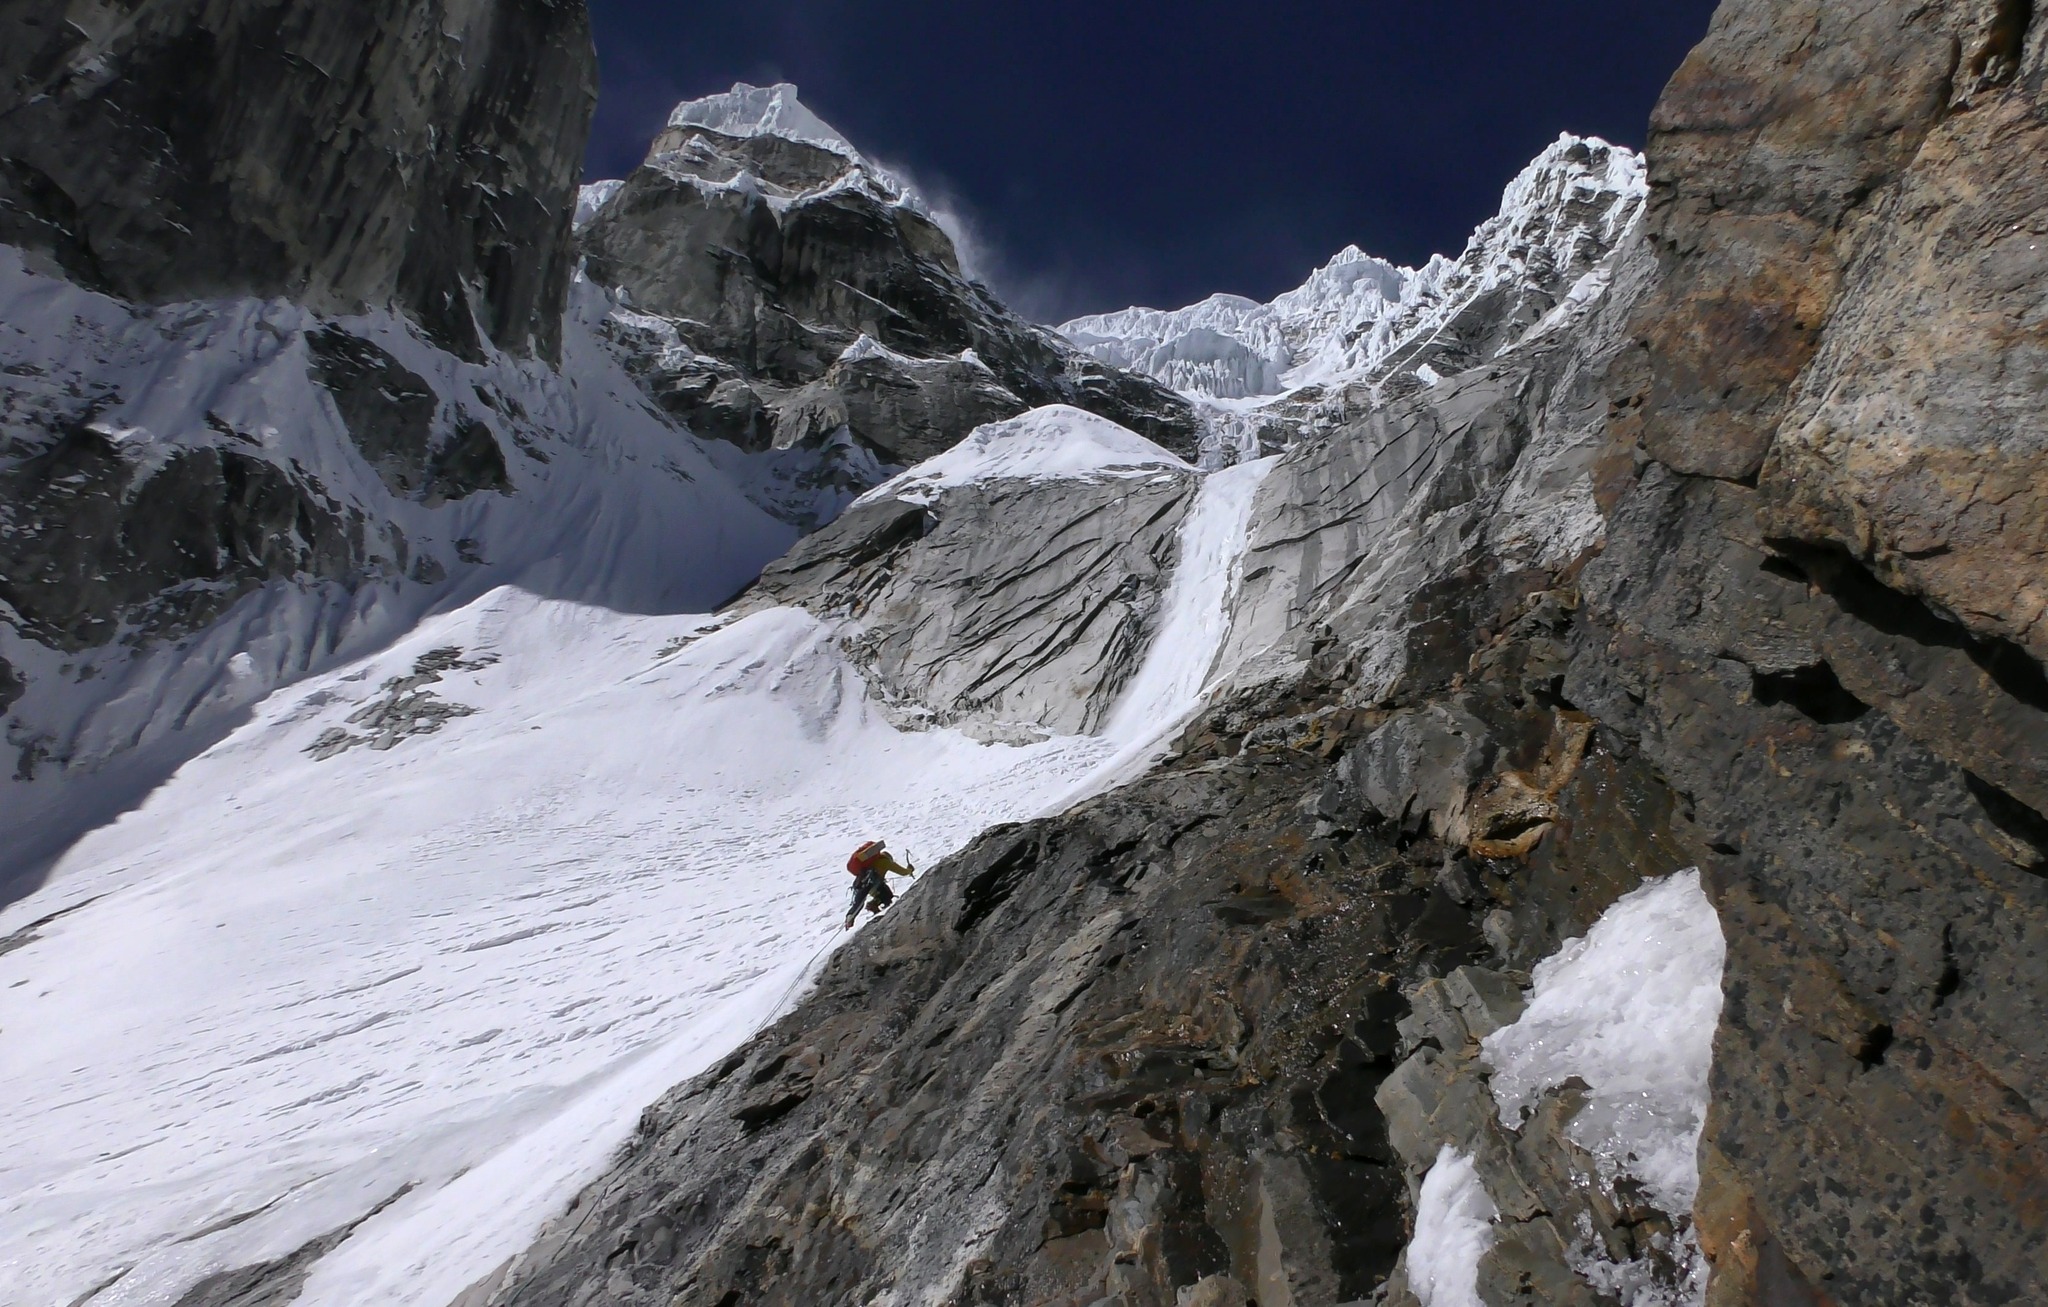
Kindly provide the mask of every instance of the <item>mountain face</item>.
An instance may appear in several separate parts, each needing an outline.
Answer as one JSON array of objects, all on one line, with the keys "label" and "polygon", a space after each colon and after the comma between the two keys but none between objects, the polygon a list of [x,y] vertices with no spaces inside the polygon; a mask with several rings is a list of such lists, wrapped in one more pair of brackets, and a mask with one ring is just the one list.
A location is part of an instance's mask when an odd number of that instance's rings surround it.
[{"label": "mountain face", "polygon": [[1242,402],[1208,409],[1217,457],[1252,456],[1379,403],[1389,388],[1428,384],[1494,357],[1535,333],[1561,327],[1603,292],[1616,252],[1635,229],[1647,193],[1641,157],[1605,142],[1566,135],[1547,149],[1506,187],[1500,212],[1478,228],[1457,260],[1437,256],[1421,270],[1401,268],[1347,247],[1300,286],[1264,304],[1224,294],[1175,311],[1135,308],[1067,321],[1059,331],[1099,359],[1148,373],[1194,396]]},{"label": "mountain face", "polygon": [[[1658,103],[1644,155],[1566,136],[1524,171],[1460,257],[1411,272],[1348,249],[1289,294],[1029,327],[973,283],[915,194],[777,86],[683,104],[633,177],[575,194],[566,165],[533,187],[587,269],[561,278],[559,336],[449,338],[398,281],[345,301],[305,268],[276,283],[220,283],[203,245],[167,301],[80,263],[79,245],[155,221],[131,190],[67,210],[18,167],[4,262],[0,684],[28,835],[50,849],[47,882],[0,912],[0,1082],[24,1127],[0,1169],[0,1257],[46,1302],[545,1304],[1048,1303],[1087,1307],[1685,1307],[2034,1302],[2048,1287],[2042,1123],[2048,1072],[2048,712],[2039,598],[2047,42],[2027,5],[1728,1]],[[214,8],[27,41],[80,72],[29,106],[84,143],[155,101],[153,40],[224,41]],[[879,835],[922,870],[888,913],[840,933],[845,851]],[[520,83],[428,40],[425,79],[361,68],[351,104],[421,86]],[[466,14],[540,71],[580,10]],[[490,139],[551,139],[563,85],[491,110]],[[310,57],[249,95],[325,104]],[[524,203],[485,176],[454,207]],[[101,47],[131,71],[92,83]]]},{"label": "mountain face", "polygon": [[901,467],[947,450],[977,426],[1051,403],[1069,403],[1111,418],[1173,450],[1193,454],[1197,430],[1189,404],[1174,393],[1079,353],[1052,333],[1019,319],[963,273],[951,242],[909,186],[871,162],[801,104],[793,86],[737,87],[729,93],[679,105],[642,166],[605,196],[580,231],[589,277],[618,295],[608,334],[652,399],[698,432],[752,450],[816,450],[847,437],[880,464]]},{"label": "mountain face", "polygon": [[528,0],[507,4],[383,2],[344,9],[297,5],[226,6],[187,2],[60,12],[28,0],[12,0],[0,12],[10,39],[0,61],[0,241],[49,257],[75,283],[127,300],[152,304],[220,295],[284,296],[327,313],[393,303],[444,346],[474,360],[487,342],[517,355],[557,355],[570,259],[568,216],[597,86],[587,16],[580,5]]},{"label": "mountain face", "polygon": [[[2021,411],[2038,411],[2035,375],[2039,167],[2012,167],[2039,123],[2043,43],[2024,13],[1729,4],[1671,85],[1652,124],[1647,212],[1535,296],[1510,279],[1501,321],[1458,308],[1448,375],[1420,347],[1363,353],[1361,378],[1426,364],[1439,377],[1349,400],[1365,411],[1296,426],[1254,501],[1221,665],[1237,668],[1145,779],[1055,816],[989,833],[831,962],[814,996],[729,1059],[652,1107],[622,1158],[491,1290],[502,1302],[807,1302],[820,1294],[959,1302],[1845,1303],[2025,1301],[2048,1282],[2038,1231],[2044,898],[2031,611],[2010,579],[2029,550]],[[1268,388],[1298,357],[1263,306],[1215,299],[1177,320],[1135,312],[1068,329],[1092,349],[1212,394]],[[1388,273],[1368,263],[1337,298],[1390,322]]]},{"label": "mountain face", "polygon": [[[574,4],[343,16],[282,8],[156,7],[136,23],[51,27],[24,6],[0,145],[8,161],[1,194],[0,461],[0,700],[12,762],[0,781],[36,819],[5,865],[30,869],[155,780],[274,687],[392,639],[434,608],[509,582],[649,612],[704,607],[731,596],[791,541],[900,466],[946,450],[978,426],[1056,399],[1093,407],[1194,450],[1189,404],[1147,379],[1104,366],[1014,316],[960,273],[950,242],[911,195],[778,88],[685,104],[630,183],[585,195],[574,184],[596,78],[584,12]],[[202,66],[220,71],[220,84],[188,85]]]}]

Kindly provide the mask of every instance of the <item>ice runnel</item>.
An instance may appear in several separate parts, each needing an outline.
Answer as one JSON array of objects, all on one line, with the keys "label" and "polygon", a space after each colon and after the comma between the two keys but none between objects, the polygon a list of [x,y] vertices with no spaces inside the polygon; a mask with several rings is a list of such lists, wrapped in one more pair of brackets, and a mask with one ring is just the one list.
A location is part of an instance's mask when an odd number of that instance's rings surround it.
[{"label": "ice runnel", "polygon": [[1161,619],[1142,667],[1123,693],[1103,733],[1119,743],[1133,744],[1156,738],[1164,728],[1180,726],[1199,705],[1230,626],[1229,604],[1246,544],[1251,506],[1275,460],[1269,457],[1206,475],[1181,532],[1179,558],[1162,603]]}]

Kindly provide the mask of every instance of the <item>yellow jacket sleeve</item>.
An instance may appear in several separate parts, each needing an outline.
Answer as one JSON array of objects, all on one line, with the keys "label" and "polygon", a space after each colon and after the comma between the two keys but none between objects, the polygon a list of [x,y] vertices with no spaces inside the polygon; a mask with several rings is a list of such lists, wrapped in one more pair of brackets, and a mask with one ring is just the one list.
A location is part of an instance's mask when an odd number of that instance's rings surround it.
[{"label": "yellow jacket sleeve", "polygon": [[881,852],[872,863],[874,869],[882,873],[903,876],[912,874],[911,870],[896,862],[892,856],[886,852]]}]

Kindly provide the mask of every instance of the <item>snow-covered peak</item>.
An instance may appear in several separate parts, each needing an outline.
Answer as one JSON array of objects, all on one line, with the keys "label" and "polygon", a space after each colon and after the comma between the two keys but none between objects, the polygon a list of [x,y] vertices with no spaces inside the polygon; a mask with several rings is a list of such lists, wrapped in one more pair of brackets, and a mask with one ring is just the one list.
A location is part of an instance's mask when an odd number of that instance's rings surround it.
[{"label": "snow-covered peak", "polygon": [[863,495],[857,504],[889,499],[928,504],[947,488],[1005,479],[1044,480],[1151,475],[1163,472],[1192,472],[1190,465],[1159,445],[1112,421],[1070,406],[1057,404],[1037,408],[1014,418],[977,427],[962,443],[913,467]]},{"label": "snow-covered peak", "polygon": [[[874,162],[801,102],[796,86],[784,82],[763,88],[737,82],[731,91],[681,103],[672,110],[666,128],[653,142],[646,162],[676,180],[707,190],[738,190],[759,196],[778,208],[850,190],[865,193],[882,202],[904,206],[930,218],[930,207],[903,178]],[[760,158],[724,148],[704,133],[739,141],[773,137],[815,147],[842,161],[820,169],[815,161],[783,160],[764,169]]]},{"label": "snow-covered peak", "polygon": [[667,124],[672,128],[696,126],[734,137],[776,136],[821,147],[864,165],[867,161],[845,137],[802,103],[796,86],[787,82],[761,87],[736,82],[730,91],[680,103],[672,110]]},{"label": "snow-covered peak", "polygon": [[[1624,147],[1566,134],[1550,145],[1506,186],[1498,214],[1479,227],[1458,259],[1437,256],[1419,271],[1401,267],[1349,245],[1295,288],[1264,304],[1234,295],[1216,295],[1177,311],[1136,308],[1073,319],[1058,330],[1103,361],[1143,371],[1187,394],[1218,399],[1252,397],[1431,366],[1425,355],[1438,360],[1431,375],[1445,375],[1526,337],[1554,311],[1575,311],[1598,293],[1598,270],[1639,219],[1647,192],[1642,158]],[[1499,313],[1500,322],[1473,322],[1475,316]],[[1511,291],[1497,305],[1491,295],[1505,287]]]}]

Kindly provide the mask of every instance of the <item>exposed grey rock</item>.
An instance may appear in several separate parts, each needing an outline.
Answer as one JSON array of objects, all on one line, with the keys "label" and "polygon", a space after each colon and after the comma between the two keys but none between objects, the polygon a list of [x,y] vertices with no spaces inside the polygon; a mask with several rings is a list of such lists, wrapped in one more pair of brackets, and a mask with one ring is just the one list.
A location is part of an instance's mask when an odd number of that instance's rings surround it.
[{"label": "exposed grey rock", "polygon": [[1574,333],[1548,338],[1307,438],[1288,451],[1260,489],[1226,661],[1245,665],[1244,679],[1286,675],[1316,659],[1343,661],[1357,702],[1385,695],[1403,675],[1442,679],[1462,670],[1445,653],[1463,644],[1450,630],[1459,619],[1437,611],[1431,594],[1475,576],[1510,587],[1514,573],[1562,567],[1598,546],[1602,530],[1595,494],[1596,465],[1606,434],[1606,369],[1623,345],[1626,315],[1650,268],[1646,250],[1634,244],[1617,253],[1612,287]]},{"label": "exposed grey rock", "polygon": [[318,760],[325,760],[360,745],[384,752],[409,738],[438,732],[449,720],[474,715],[476,708],[442,699],[429,688],[440,682],[447,671],[477,671],[498,661],[494,654],[464,661],[459,646],[434,649],[416,659],[410,676],[388,678],[380,688],[381,697],[370,701],[347,717],[348,724],[361,727],[367,733],[359,735],[337,726],[324,731],[304,750]]},{"label": "exposed grey rock", "polygon": [[104,645],[126,626],[163,636],[201,629],[255,585],[278,575],[347,580],[379,565],[404,564],[379,546],[360,510],[337,503],[308,479],[259,455],[226,446],[182,450],[153,468],[143,468],[109,435],[83,424],[57,433],[41,447],[0,465],[0,592],[22,633],[60,650]]},{"label": "exposed grey rock", "polygon": [[862,358],[837,360],[821,377],[786,396],[778,412],[774,440],[778,448],[818,443],[820,438],[842,428],[858,435],[884,463],[907,467],[948,449],[974,428],[1019,414],[1029,407],[975,358],[916,360],[877,352]]},{"label": "exposed grey rock", "polygon": [[1188,402],[1147,378],[1108,366],[1014,314],[963,273],[951,241],[900,183],[858,157],[818,144],[771,134],[733,136],[687,122],[664,130],[646,160],[580,232],[589,277],[621,298],[611,334],[630,370],[653,399],[699,434],[747,446],[804,447],[843,429],[886,464],[907,465],[951,447],[977,426],[1050,403],[1069,403],[1110,418],[1187,457],[1195,454],[1200,430]]},{"label": "exposed grey rock", "polygon": [[[173,1307],[286,1307],[296,1301],[315,1263],[346,1241],[358,1227],[383,1211],[411,1190],[410,1184],[398,1190],[355,1221],[308,1241],[284,1256],[262,1264],[217,1273],[198,1282],[177,1299]],[[73,1307],[83,1307],[97,1291]]]},{"label": "exposed grey rock", "polygon": [[1162,471],[1146,476],[1034,481],[996,480],[947,489],[929,505],[886,499],[860,505],[805,540],[767,570],[743,605],[796,604],[822,616],[853,618],[856,628],[847,645],[872,684],[907,723],[969,726],[990,739],[1028,740],[1045,731],[1083,733],[1099,727],[1147,649],[1161,592],[1174,565],[1179,530],[1195,489],[1191,474]]},{"label": "exposed grey rock", "polygon": [[307,335],[313,376],[329,391],[346,426],[366,460],[393,494],[432,506],[482,490],[510,491],[504,454],[486,425],[466,417],[448,427],[437,421],[442,403],[429,385],[375,344],[332,325]]},{"label": "exposed grey rock", "polygon": [[1231,1275],[1207,1276],[1193,1285],[1177,1289],[1174,1307],[1246,1307],[1256,1301],[1246,1287]]},{"label": "exposed grey rock", "polygon": [[1412,832],[1428,824],[1436,833],[1458,843],[1463,829],[1462,817],[1467,794],[1491,765],[1494,750],[1482,723],[1454,707],[1434,705],[1426,709],[1398,714],[1372,734],[1359,751],[1346,757],[1364,800],[1389,820]]},{"label": "exposed grey rock", "polygon": [[[1412,1193],[1447,1145],[1471,1160],[1499,1215],[1479,1268],[1479,1297],[1488,1304],[1544,1304],[1609,1307],[1616,1301],[1578,1270],[1587,1263],[1629,1264],[1645,1301],[1691,1302],[1696,1271],[1685,1255],[1691,1214],[1660,1212],[1638,1196],[1631,1182],[1609,1186],[1594,1162],[1565,1132],[1585,1101],[1585,1085],[1575,1079],[1548,1092],[1514,1129],[1500,1124],[1478,1041],[1521,1014],[1522,997],[1513,977],[1469,965],[1409,990],[1413,1011],[1398,1024],[1406,1044],[1415,1049],[1380,1086],[1375,1099],[1386,1117],[1390,1142],[1405,1164]],[[1404,1261],[1390,1282],[1387,1303],[1413,1303]]]},{"label": "exposed grey rock", "polygon": [[584,6],[555,0],[442,0],[340,7],[299,0],[265,5],[163,4],[55,9],[31,0],[10,0],[0,17],[0,241],[48,253],[75,280],[144,303],[218,294],[283,295],[332,312],[388,303],[401,307],[449,347],[472,354],[487,340],[515,353],[556,353],[570,262],[570,225],[585,134],[595,102],[595,63]]}]

